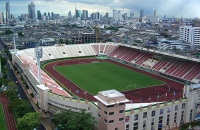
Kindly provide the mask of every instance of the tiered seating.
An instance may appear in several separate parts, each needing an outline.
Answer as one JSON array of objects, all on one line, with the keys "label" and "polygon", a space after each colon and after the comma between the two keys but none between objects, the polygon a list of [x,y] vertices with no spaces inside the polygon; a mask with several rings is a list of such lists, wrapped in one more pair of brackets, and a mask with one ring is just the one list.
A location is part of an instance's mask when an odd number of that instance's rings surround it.
[{"label": "tiered seating", "polygon": [[107,55],[111,57],[116,57],[116,56],[119,52],[123,51],[124,48],[118,47],[116,49],[115,48],[113,52],[112,50],[112,52]]},{"label": "tiered seating", "polygon": [[181,77],[192,68],[195,64],[196,63],[188,61],[186,62],[180,67],[178,68],[180,69],[176,72],[175,76],[180,77]]},{"label": "tiered seating", "polygon": [[[53,80],[42,70],[40,70],[41,72],[41,78],[42,84],[43,84],[47,87],[54,93],[65,96],[69,96],[69,94],[65,91]],[[38,78],[37,66],[33,64],[30,65],[30,70],[33,75],[37,80]]]},{"label": "tiered seating", "polygon": [[100,45],[100,49],[99,53],[103,54],[105,46],[106,45]]},{"label": "tiered seating", "polygon": [[195,78],[200,72],[200,63],[196,63],[196,65],[189,71],[187,71],[189,72],[185,74],[182,78],[183,78],[189,81]]},{"label": "tiered seating", "polygon": [[132,50],[129,48],[125,48],[127,47],[123,48],[123,49],[120,53],[119,51],[119,55],[118,53],[116,58],[118,59],[121,59],[127,52],[128,54],[128,51]]},{"label": "tiered seating", "polygon": [[92,45],[93,48],[97,55],[99,54],[99,45]]},{"label": "tiered seating", "polygon": [[131,51],[131,53],[125,57],[124,58],[125,61],[130,62],[136,57],[140,54],[140,52],[136,50],[137,51],[133,50],[135,51]]},{"label": "tiered seating", "polygon": [[106,45],[104,52],[104,54],[108,54],[109,53],[113,50],[117,48],[119,46],[110,45]]},{"label": "tiered seating", "polygon": [[141,64],[152,56],[152,54],[144,53],[145,54],[140,57],[139,58],[135,63],[139,65],[141,65]]}]

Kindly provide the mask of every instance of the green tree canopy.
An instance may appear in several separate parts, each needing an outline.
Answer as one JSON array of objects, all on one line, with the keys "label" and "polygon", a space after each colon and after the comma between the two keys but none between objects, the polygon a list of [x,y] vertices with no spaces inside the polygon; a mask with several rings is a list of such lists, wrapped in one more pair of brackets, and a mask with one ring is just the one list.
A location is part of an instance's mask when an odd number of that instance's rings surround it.
[{"label": "green tree canopy", "polygon": [[59,129],[64,130],[92,130],[96,122],[94,117],[92,117],[91,113],[88,113],[84,110],[81,111],[81,113],[77,113],[70,111],[72,110],[68,110],[65,112],[56,114],[54,117],[54,119],[52,120]]},{"label": "green tree canopy", "polygon": [[18,126],[16,126],[18,130],[33,130],[34,128],[38,128],[38,127],[40,123],[39,121],[40,113],[36,112],[31,112],[33,113],[28,113],[23,116],[22,118],[18,118],[17,125]]},{"label": "green tree canopy", "polygon": [[22,32],[18,32],[18,36],[23,37],[24,37],[24,34]]},{"label": "green tree canopy", "polygon": [[[17,118],[21,118],[22,117],[27,113],[31,112],[31,107],[29,103],[25,100],[20,100],[22,101],[18,103],[20,104],[13,103],[15,102],[14,101],[11,103],[10,103],[12,106],[12,108],[11,108],[13,112],[16,116]],[[14,104],[16,105],[14,108]]]}]

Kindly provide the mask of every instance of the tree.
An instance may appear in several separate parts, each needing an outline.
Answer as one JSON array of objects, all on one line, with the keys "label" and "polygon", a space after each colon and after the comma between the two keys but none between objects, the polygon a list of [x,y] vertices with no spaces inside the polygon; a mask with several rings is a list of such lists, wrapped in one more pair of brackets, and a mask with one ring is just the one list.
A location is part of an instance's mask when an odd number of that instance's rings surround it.
[{"label": "tree", "polygon": [[64,130],[92,130],[92,129],[94,126],[96,122],[94,117],[92,117],[91,113],[88,113],[84,110],[81,111],[81,113],[77,113],[70,111],[72,110],[68,110],[65,112],[56,114],[54,117],[54,119],[52,120],[59,129]]},{"label": "tree", "polygon": [[23,37],[24,37],[24,34],[22,32],[18,32],[18,36]]},{"label": "tree", "polygon": [[21,118],[22,117],[27,113],[31,112],[31,107],[29,103],[25,100],[22,100],[18,99],[18,97],[10,101],[9,105],[9,109],[17,118]]},{"label": "tree", "polygon": [[7,85],[9,86],[7,87],[12,87],[16,84],[12,81],[9,81]]},{"label": "tree", "polygon": [[17,124],[16,126],[18,130],[33,130],[34,128],[38,128],[38,127],[40,123],[39,121],[40,113],[36,112],[31,112],[33,113],[28,113],[23,116],[22,118],[18,118]]}]

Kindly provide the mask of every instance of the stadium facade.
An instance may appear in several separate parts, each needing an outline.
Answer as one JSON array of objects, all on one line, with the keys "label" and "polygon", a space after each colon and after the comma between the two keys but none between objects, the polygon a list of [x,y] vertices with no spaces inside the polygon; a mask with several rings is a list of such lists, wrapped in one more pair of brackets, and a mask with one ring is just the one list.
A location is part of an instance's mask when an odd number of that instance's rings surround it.
[{"label": "stadium facade", "polygon": [[[128,65],[136,65],[141,66],[155,73],[156,70],[160,74],[183,81],[190,84],[184,86],[182,93],[179,98],[173,99],[170,101],[165,100],[157,102],[150,102],[134,103],[134,101],[127,99],[125,95],[115,90],[108,90],[100,92],[94,96],[96,102],[87,100],[87,96],[84,100],[77,97],[73,97],[66,91],[45,72],[41,70],[41,76],[42,84],[38,84],[37,73],[37,63],[34,52],[34,49],[25,49],[12,54],[12,63],[25,83],[27,84],[32,92],[35,96],[38,107],[47,112],[56,113],[70,109],[75,112],[79,112],[83,109],[89,112],[91,112],[97,121],[96,127],[100,130],[155,130],[162,129],[162,130],[175,128],[180,126],[181,124],[200,119],[200,98],[199,93],[200,89],[199,78],[199,59],[185,57],[149,49],[132,46],[126,46],[121,44],[111,43],[95,43],[91,44],[67,45],[43,47],[43,57],[41,58],[41,62],[50,61],[56,59],[91,56],[104,55],[113,60],[120,58],[122,62],[123,58],[127,59],[125,63]],[[158,54],[163,56],[176,58],[184,62],[178,66],[168,66],[160,65],[162,61],[155,61],[152,57],[153,54]],[[129,49],[145,52],[144,55],[137,52],[137,58],[128,59],[125,57],[132,57],[129,55],[133,55]],[[185,70],[183,74],[182,71],[176,72],[181,65]],[[192,63],[189,68],[184,68],[188,63]],[[170,60],[164,64],[175,63]],[[158,95],[164,97],[171,93],[166,93],[166,95]],[[124,56],[119,56],[120,51]],[[170,70],[174,67],[174,71]],[[176,96],[176,93],[171,94]],[[179,65],[180,61],[178,61]]]}]

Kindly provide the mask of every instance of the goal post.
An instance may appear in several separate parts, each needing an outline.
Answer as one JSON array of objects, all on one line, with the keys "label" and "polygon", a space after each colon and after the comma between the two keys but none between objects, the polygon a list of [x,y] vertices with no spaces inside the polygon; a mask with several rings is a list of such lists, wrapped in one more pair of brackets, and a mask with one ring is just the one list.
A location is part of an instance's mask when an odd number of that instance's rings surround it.
[{"label": "goal post", "polygon": [[127,85],[127,90],[132,89],[137,89],[137,88],[136,84],[131,84],[133,85]]}]

